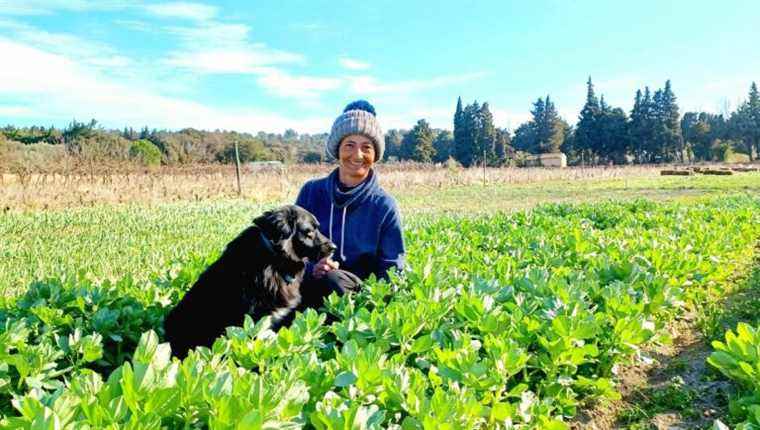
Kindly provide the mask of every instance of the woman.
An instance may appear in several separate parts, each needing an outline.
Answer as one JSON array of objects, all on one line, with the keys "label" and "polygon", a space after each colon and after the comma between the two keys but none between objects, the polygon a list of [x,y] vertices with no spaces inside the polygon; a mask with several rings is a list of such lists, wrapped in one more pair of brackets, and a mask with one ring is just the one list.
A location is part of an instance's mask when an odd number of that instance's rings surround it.
[{"label": "woman", "polygon": [[389,269],[403,269],[404,259],[404,246],[399,212],[396,203],[379,185],[377,175],[373,168],[374,164],[382,158],[384,147],[383,135],[373,106],[366,101],[360,100],[349,104],[334,122],[326,146],[327,153],[338,162],[338,167],[326,177],[309,181],[300,190],[296,204],[312,212],[320,223],[320,230],[336,244],[337,250],[332,258],[327,257],[314,264],[307,265],[307,272],[301,287],[302,301],[301,309],[320,306],[326,296],[335,291],[340,293],[358,288],[361,281],[374,274],[378,278],[387,279]]}]

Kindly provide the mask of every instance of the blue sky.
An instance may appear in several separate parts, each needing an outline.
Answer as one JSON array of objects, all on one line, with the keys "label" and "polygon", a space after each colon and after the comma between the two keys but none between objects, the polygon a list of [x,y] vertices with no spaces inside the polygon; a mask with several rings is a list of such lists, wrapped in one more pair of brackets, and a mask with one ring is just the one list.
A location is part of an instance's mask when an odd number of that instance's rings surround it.
[{"label": "blue sky", "polygon": [[513,129],[528,117],[532,101],[549,93],[563,116],[574,124],[584,101],[586,79],[591,74],[598,92],[611,104],[629,111],[636,88],[661,86],[670,78],[682,111],[733,109],[745,96],[752,81],[760,81],[760,3],[756,1],[531,1],[291,1],[151,2],[112,0],[0,0],[0,124],[65,126],[70,120],[95,118],[107,128],[135,127],[224,129],[280,132],[289,127],[301,132],[327,132],[333,119],[349,101],[364,97],[375,105],[384,128],[408,128],[423,117],[435,127],[450,128],[457,95],[466,103],[489,101],[497,126]]}]

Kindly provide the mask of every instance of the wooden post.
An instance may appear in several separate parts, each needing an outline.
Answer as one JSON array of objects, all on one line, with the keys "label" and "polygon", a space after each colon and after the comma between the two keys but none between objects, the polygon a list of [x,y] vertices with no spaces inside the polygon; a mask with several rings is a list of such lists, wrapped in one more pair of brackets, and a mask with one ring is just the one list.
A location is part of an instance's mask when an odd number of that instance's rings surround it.
[{"label": "wooden post", "polygon": [[486,149],[484,146],[483,153],[483,184],[485,187],[486,183],[486,163],[487,165],[486,158]]},{"label": "wooden post", "polygon": [[236,173],[237,181],[237,185],[238,195],[241,196],[242,194],[240,176],[240,165],[239,154],[238,143],[236,140],[234,143],[235,151]]}]

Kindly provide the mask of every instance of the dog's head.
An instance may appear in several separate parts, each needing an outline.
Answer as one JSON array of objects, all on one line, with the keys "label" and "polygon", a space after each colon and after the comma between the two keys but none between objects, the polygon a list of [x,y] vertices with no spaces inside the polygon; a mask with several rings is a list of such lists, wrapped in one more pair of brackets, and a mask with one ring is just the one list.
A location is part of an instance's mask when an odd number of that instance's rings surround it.
[{"label": "dog's head", "polygon": [[288,205],[280,208],[265,212],[260,216],[254,219],[253,222],[271,242],[276,250],[283,253],[293,260],[302,260],[306,258],[315,261],[330,255],[335,251],[336,247],[332,242],[319,231],[319,223],[311,213],[297,205]]}]

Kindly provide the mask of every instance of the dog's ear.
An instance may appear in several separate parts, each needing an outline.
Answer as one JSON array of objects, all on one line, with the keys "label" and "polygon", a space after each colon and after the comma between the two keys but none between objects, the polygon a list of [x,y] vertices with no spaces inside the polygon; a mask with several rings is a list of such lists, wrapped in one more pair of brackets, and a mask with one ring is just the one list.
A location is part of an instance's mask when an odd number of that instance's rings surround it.
[{"label": "dog's ear", "polygon": [[293,232],[293,224],[290,220],[290,211],[286,209],[265,211],[263,214],[253,220],[253,223],[261,229],[265,236],[274,242],[278,242],[287,238],[290,237]]},{"label": "dog's ear", "polygon": [[291,205],[286,207],[288,222],[292,232],[295,232],[297,228],[297,224],[299,219],[299,206]]}]

